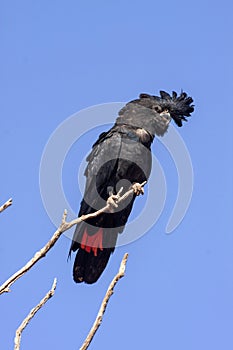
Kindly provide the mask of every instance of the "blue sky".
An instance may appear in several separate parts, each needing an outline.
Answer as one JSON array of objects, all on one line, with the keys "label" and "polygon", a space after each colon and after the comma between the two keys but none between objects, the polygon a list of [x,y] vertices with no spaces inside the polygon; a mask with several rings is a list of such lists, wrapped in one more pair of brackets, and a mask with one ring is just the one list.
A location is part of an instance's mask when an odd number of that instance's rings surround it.
[{"label": "blue sky", "polygon": [[[124,252],[130,253],[126,275],[119,283],[107,309],[102,325],[89,349],[150,348],[163,350],[232,349],[233,296],[232,177],[232,99],[233,95],[232,2],[224,0],[220,2],[199,1],[188,3],[180,0],[163,2],[145,1],[116,2],[44,1],[36,2],[23,1],[2,1],[0,14],[1,70],[0,88],[1,92],[1,188],[0,197],[1,203],[13,196],[14,205],[1,215],[0,278],[2,283],[48,241],[55,229],[42,204],[39,183],[39,166],[45,144],[58,125],[77,111],[97,104],[132,100],[142,92],[157,94],[160,89],[168,91],[183,89],[194,97],[196,107],[192,119],[179,131],[189,150],[194,170],[194,190],[191,205],[181,225],[170,235],[165,235],[165,228],[175,201],[177,190],[177,174],[170,156],[159,142],[155,142],[153,150],[165,171],[168,191],[164,210],[156,225],[140,239],[116,250],[106,270],[97,284],[91,286],[74,284],[72,280],[72,262],[66,262],[70,242],[67,237],[62,237],[46,257],[12,287],[12,293],[0,296],[1,324],[0,348],[12,349],[15,330],[32,307],[40,300],[50,287],[55,276],[59,279],[56,294],[36,316],[22,335],[22,349],[78,349],[92,324],[109,283],[117,271]],[[80,155],[88,152],[101,130],[97,129],[90,132],[83,143],[74,145],[64,167],[63,185],[72,207],[77,210],[81,197],[77,182]],[[137,207],[143,206],[143,199],[138,198]],[[157,182],[155,177],[149,183]],[[116,116],[111,115],[112,123]]]}]

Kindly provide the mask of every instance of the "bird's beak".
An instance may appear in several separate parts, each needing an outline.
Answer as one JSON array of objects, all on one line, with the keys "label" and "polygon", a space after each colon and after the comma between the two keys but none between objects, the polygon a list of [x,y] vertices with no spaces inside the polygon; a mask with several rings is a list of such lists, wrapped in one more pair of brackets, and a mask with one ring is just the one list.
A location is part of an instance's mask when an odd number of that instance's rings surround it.
[{"label": "bird's beak", "polygon": [[160,113],[160,115],[164,121],[166,125],[170,125],[168,124],[170,123],[172,118],[171,117],[170,113],[168,111],[164,111]]}]

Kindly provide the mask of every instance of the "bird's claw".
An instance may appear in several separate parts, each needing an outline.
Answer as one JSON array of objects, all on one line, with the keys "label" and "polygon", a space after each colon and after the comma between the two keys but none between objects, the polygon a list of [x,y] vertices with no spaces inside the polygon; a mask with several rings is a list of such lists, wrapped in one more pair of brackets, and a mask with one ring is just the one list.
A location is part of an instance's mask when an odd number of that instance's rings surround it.
[{"label": "bird's claw", "polygon": [[110,195],[110,196],[107,201],[107,205],[109,206],[109,210],[110,212],[114,212],[114,209],[118,208],[118,206],[117,201],[119,200],[119,196],[117,195],[113,195],[114,194]]},{"label": "bird's claw", "polygon": [[144,190],[142,186],[138,183],[134,183],[132,186],[132,188],[135,194],[138,196],[141,194],[143,195],[144,194]]}]

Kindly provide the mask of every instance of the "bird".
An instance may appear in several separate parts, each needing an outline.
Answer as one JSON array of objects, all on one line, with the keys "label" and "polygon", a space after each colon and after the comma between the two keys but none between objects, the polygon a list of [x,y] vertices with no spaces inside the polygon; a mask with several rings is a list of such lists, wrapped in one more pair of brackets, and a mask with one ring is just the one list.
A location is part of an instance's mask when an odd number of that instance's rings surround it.
[{"label": "bird", "polygon": [[[129,102],[119,111],[114,125],[107,131],[100,134],[98,139],[93,145],[90,154],[86,157],[87,164],[84,174],[86,178],[85,189],[78,216],[93,213],[102,208],[108,203],[112,204],[109,211],[83,221],[77,225],[73,236],[69,254],[77,251],[73,267],[73,278],[76,283],[82,283],[92,284],[97,281],[105,269],[111,255],[115,249],[118,235],[123,232],[137,195],[143,194],[142,182],[148,181],[152,167],[151,146],[155,136],[163,136],[167,131],[172,119],[179,128],[184,123],[194,110],[193,99],[185,92],[181,91],[179,95],[174,91],[170,94],[164,91],[159,91],[159,97],[145,93],[141,93],[138,98]],[[115,201],[120,189],[122,197],[129,189],[133,189],[132,194],[118,205]],[[109,198],[113,201],[108,202]]]}]

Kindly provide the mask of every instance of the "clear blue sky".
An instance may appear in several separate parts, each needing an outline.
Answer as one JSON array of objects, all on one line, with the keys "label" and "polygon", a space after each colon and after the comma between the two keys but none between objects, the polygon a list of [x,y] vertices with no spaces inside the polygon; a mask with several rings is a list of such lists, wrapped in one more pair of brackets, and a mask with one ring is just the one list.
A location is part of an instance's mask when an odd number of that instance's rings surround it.
[{"label": "clear blue sky", "polygon": [[[232,170],[232,100],[233,92],[232,1],[173,1],[159,2],[150,0],[140,1],[100,1],[96,2],[66,1],[17,1],[2,1],[0,14],[1,70],[0,86],[1,96],[0,108],[1,114],[0,142],[1,152],[1,181],[0,202],[12,197],[15,204],[1,215],[0,278],[2,283],[48,241],[55,229],[43,207],[39,185],[39,164],[44,147],[54,129],[73,113],[92,105],[116,101],[128,101],[137,97],[140,92],[157,94],[160,89],[170,91],[183,89],[194,97],[196,108],[192,119],[179,130],[190,152],[194,170],[194,190],[191,204],[182,224],[170,235],[165,235],[165,228],[176,198],[177,176],[175,168],[165,149],[157,142],[153,147],[166,175],[168,190],[165,208],[158,222],[145,236],[133,243],[117,249],[100,281],[94,285],[75,285],[72,280],[72,262],[66,262],[70,241],[63,236],[49,254],[12,287],[12,293],[0,296],[1,323],[0,349],[12,349],[15,330],[29,311],[49,289],[55,276],[59,279],[56,294],[36,316],[22,335],[22,349],[78,349],[92,324],[108,285],[117,271],[124,252],[129,253],[126,277],[120,281],[110,302],[101,327],[95,337],[90,349],[143,349],[176,350],[233,349],[233,303]],[[73,147],[73,161],[68,160],[65,168],[64,187],[71,204],[77,211],[81,197],[76,180],[79,158]],[[99,133],[97,129],[76,151],[86,154]]]}]

